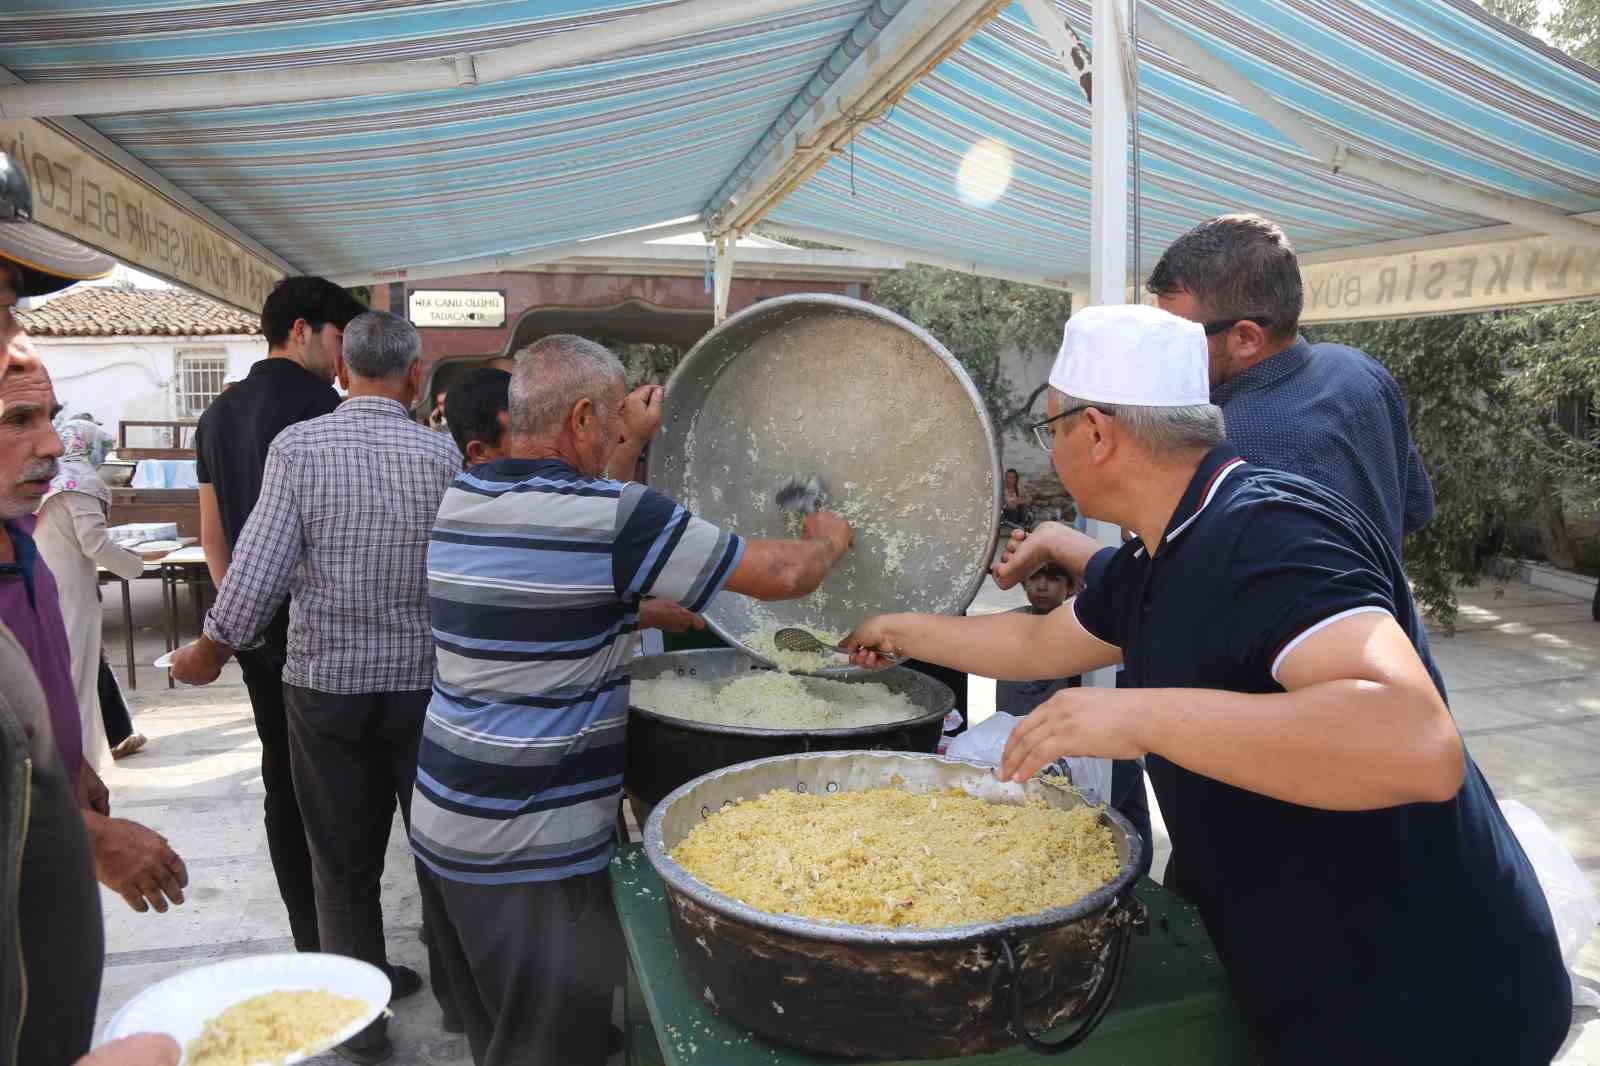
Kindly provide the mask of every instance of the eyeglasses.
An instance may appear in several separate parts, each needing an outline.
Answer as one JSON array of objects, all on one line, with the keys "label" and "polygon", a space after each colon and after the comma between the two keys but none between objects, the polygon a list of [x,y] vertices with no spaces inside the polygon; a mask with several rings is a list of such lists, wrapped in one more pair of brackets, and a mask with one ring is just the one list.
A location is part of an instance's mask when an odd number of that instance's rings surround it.
[{"label": "eyeglasses", "polygon": [[[1094,404],[1082,404],[1063,411],[1052,417],[1033,424],[1028,427],[1032,432],[1038,446],[1047,453],[1053,453],[1054,423],[1094,406]],[[1108,415],[1113,412],[1101,411]]]},{"label": "eyeglasses", "polygon": [[1203,323],[1204,334],[1208,337],[1214,336],[1228,331],[1241,322],[1251,322],[1262,327],[1270,326],[1274,320],[1268,316],[1242,316],[1236,318],[1220,320]]}]

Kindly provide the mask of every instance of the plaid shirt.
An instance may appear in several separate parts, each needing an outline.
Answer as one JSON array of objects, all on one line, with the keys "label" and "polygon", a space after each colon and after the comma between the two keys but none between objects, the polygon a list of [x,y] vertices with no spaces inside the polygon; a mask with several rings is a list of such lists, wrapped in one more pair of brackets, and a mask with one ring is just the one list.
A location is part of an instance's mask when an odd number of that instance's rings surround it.
[{"label": "plaid shirt", "polygon": [[451,438],[413,423],[401,403],[379,397],[347,399],[334,413],[289,426],[273,441],[266,461],[261,494],[233,552],[231,564],[204,626],[207,636],[234,649],[252,646],[287,594],[292,597],[285,683],[340,694],[425,690],[431,686],[434,661],[425,555],[439,504],[461,462]]}]

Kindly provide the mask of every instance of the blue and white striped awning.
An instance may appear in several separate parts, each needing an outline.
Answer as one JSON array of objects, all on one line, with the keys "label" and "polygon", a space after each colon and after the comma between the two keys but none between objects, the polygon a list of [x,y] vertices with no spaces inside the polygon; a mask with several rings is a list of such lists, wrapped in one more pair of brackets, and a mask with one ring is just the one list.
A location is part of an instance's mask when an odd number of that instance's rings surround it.
[{"label": "blue and white striped awning", "polygon": [[[320,69],[336,64],[434,59],[546,41],[626,15],[658,18],[661,34],[646,44],[491,84],[266,104],[82,114],[93,129],[295,270],[348,278],[506,257],[536,258],[539,250],[709,212],[771,152],[784,152],[786,130],[828,103],[829,85],[905,21],[956,0],[766,0],[754,17],[674,36],[674,1],[632,0],[11,0],[0,20],[0,64],[29,87],[94,79]],[[1353,149],[1477,190],[1567,215],[1600,212],[1600,75],[1483,14],[1472,0],[1146,0],[1142,20],[1164,16],[1259,87]],[[791,231],[847,236],[943,262],[1061,281],[1088,273],[1090,110],[1076,79],[1062,68],[1019,3],[1003,9],[917,80],[887,115],[861,116],[852,146],[789,187],[766,217]],[[1279,220],[1306,252],[1487,228],[1505,221],[1338,173],[1148,41],[1140,45],[1142,254],[1148,264],[1179,231],[1218,212],[1254,210]],[[1055,9],[1091,46],[1089,0],[1056,0]],[[959,175],[977,145],[978,191]]]},{"label": "blue and white striped awning", "polygon": [[[1485,16],[1472,0],[1265,0],[1248,4],[1182,0],[1154,0],[1145,6],[1173,15],[1253,81],[1318,125],[1372,154],[1484,190],[1524,198],[1570,214],[1600,210],[1600,74]],[[862,126],[850,155],[836,159],[771,214],[774,222],[932,251],[951,261],[1002,262],[1013,270],[1070,279],[1087,273],[1090,209],[1090,108],[1074,77],[1055,63],[1019,4],[1005,11],[907,94],[886,121]],[[1140,46],[1142,254],[1148,267],[1172,239],[1199,220],[1246,209],[1280,221],[1303,252],[1347,248],[1495,225],[1496,220],[1431,204],[1328,169],[1263,120],[1200,80],[1165,52],[1145,42]],[[964,189],[958,177],[963,159],[983,140],[1003,145],[1013,168],[1010,184],[991,205],[980,202],[993,188]],[[1057,5],[1090,45],[1088,0],[1066,0]]]}]

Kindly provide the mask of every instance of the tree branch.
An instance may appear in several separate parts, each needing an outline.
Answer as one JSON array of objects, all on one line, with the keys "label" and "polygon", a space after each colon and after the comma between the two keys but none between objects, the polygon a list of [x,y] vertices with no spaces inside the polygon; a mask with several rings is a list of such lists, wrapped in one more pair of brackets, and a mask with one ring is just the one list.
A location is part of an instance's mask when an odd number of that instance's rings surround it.
[{"label": "tree branch", "polygon": [[1002,418],[1000,427],[1002,430],[1024,414],[1030,412],[1040,396],[1044,394],[1049,387],[1049,383],[1045,382],[1034,389],[1020,406],[1009,412]]}]

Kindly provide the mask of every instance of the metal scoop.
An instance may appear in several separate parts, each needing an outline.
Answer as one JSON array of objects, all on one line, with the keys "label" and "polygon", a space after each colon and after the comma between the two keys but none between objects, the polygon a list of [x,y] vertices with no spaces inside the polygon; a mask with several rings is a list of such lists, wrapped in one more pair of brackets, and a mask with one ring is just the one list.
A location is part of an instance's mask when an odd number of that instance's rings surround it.
[{"label": "metal scoop", "polygon": [[[831,653],[848,655],[849,651],[841,645],[828,645],[810,632],[800,628],[788,627],[777,630],[774,636],[774,642],[777,648],[785,652],[818,654]],[[895,664],[900,662],[900,657],[880,652],[879,657],[888,663]]]}]

